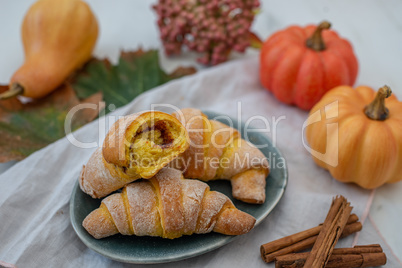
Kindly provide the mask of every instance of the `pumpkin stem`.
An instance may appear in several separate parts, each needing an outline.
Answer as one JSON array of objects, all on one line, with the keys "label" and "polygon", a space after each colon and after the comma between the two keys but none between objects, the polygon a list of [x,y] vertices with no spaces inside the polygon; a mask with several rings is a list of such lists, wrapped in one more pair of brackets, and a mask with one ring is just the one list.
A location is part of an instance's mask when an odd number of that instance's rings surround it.
[{"label": "pumpkin stem", "polygon": [[311,37],[306,40],[306,45],[307,47],[316,51],[321,51],[326,49],[326,47],[322,37],[322,32],[324,29],[328,29],[332,26],[331,25],[328,21],[324,21],[319,24],[314,32]]},{"label": "pumpkin stem", "polygon": [[8,88],[10,89],[0,94],[0,100],[8,99],[23,94],[24,90],[23,86],[18,83],[14,83]]},{"label": "pumpkin stem", "polygon": [[385,106],[385,98],[387,98],[391,95],[392,91],[391,91],[390,87],[389,87],[385,85],[379,89],[376,96],[374,100],[364,108],[364,111],[367,117],[373,120],[382,120],[380,121],[387,119],[389,116],[389,111]]}]

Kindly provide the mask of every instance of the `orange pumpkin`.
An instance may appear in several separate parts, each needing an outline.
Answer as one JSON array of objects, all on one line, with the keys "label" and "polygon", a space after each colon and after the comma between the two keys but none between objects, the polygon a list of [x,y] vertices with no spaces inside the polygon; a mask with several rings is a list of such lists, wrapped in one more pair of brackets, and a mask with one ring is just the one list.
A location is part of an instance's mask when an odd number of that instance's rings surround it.
[{"label": "orange pumpkin", "polygon": [[395,96],[391,95],[391,89],[386,86],[380,88],[377,94],[373,89],[363,86],[354,89],[348,86],[340,86],[328,92],[312,109],[306,124],[306,138],[309,144],[314,161],[320,166],[328,170],[334,178],[342,182],[353,182],[367,189],[372,189],[387,183],[391,183],[402,180],[402,102],[399,102]]},{"label": "orange pumpkin", "polygon": [[15,72],[10,80],[10,90],[0,95],[0,99],[21,95],[32,98],[41,98],[48,94],[62,84],[73,71],[81,66],[90,59],[98,36],[98,23],[93,13],[88,5],[84,2],[80,0],[39,0],[32,5],[25,16],[21,29],[25,55],[25,63]]},{"label": "orange pumpkin", "polygon": [[358,68],[358,63],[351,44],[346,40],[339,37],[335,31],[329,30],[330,26],[330,22],[323,22],[317,26],[310,25],[306,27],[293,26],[273,34],[269,39],[265,41],[262,47],[260,57],[260,79],[263,86],[274,94],[277,99],[287,104],[294,104],[303,109],[309,110],[318,102],[325,93],[336,86],[345,85],[353,85],[357,76]]}]

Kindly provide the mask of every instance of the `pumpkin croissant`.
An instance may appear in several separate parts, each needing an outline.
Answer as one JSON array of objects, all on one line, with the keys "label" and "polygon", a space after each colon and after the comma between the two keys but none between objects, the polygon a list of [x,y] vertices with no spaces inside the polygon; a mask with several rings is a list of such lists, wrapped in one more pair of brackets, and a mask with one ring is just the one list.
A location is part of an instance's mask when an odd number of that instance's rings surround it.
[{"label": "pumpkin croissant", "polygon": [[186,131],[180,122],[175,118],[168,114],[160,112],[145,112],[130,115],[122,118],[113,125],[106,136],[103,147],[96,150],[82,170],[79,181],[81,189],[94,198],[101,198],[119,189],[125,185],[139,178],[150,178],[177,156],[188,148],[188,136]]},{"label": "pumpkin croissant", "polygon": [[185,108],[172,115],[180,120],[187,130],[190,138],[190,147],[182,154],[170,163],[170,166],[183,171],[186,178],[195,178],[207,181],[218,179],[227,179],[231,181],[233,197],[242,201],[249,203],[264,203],[265,199],[265,194],[266,178],[269,173],[269,164],[262,152],[241,138],[238,131],[224,124],[214,120],[210,120],[199,109]]},{"label": "pumpkin croissant", "polygon": [[254,227],[255,218],[248,214],[237,209],[228,197],[218,192],[211,191],[206,183],[196,180],[184,179],[180,171],[170,168],[164,168],[151,179],[131,183],[125,186],[121,192],[109,196],[102,201],[100,208],[93,211],[84,219],[83,226],[92,236],[98,239],[120,233],[124,235],[151,236],[158,236],[172,239],[184,235],[208,233],[212,231],[228,235],[240,235],[248,232]]}]

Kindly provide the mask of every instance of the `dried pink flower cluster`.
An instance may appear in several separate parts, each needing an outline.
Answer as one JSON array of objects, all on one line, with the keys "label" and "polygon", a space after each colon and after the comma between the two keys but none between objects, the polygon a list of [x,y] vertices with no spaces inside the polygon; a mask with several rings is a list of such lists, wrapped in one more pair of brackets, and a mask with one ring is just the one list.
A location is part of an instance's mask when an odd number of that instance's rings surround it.
[{"label": "dried pink flower cluster", "polygon": [[179,54],[183,45],[185,45],[190,49],[204,54],[197,60],[203,64],[208,64],[215,65],[226,61],[231,50],[242,52],[249,46],[249,29],[254,18],[254,10],[260,6],[259,0],[159,0],[157,4],[153,7],[158,15],[158,24],[160,31],[160,36],[167,55]]}]

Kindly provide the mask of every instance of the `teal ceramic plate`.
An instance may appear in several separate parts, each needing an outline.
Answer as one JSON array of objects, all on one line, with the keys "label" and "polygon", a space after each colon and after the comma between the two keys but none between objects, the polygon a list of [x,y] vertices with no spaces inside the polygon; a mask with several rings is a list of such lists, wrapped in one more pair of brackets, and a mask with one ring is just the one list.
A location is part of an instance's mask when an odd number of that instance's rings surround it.
[{"label": "teal ceramic plate", "polygon": [[[236,236],[228,236],[215,233],[211,233],[199,235],[184,236],[173,240],[156,237],[143,237],[116,235],[106,238],[98,240],[89,235],[82,226],[83,219],[93,210],[99,207],[101,200],[92,199],[91,197],[80,190],[77,180],[72,193],[70,203],[70,217],[73,227],[77,234],[84,244],[93,250],[111,259],[122,262],[133,263],[159,263],[177,261],[203,254],[218,248],[236,239]],[[237,208],[252,215],[256,218],[258,224],[268,215],[277,204],[281,198],[286,188],[288,173],[285,161],[278,149],[274,147],[269,139],[260,133],[252,130],[246,131],[244,124],[227,116],[210,112],[204,112],[207,116],[239,129],[243,136],[247,135],[250,142],[257,145],[268,145],[264,148],[259,148],[270,161],[271,170],[267,180],[266,195],[267,199],[263,205],[255,205],[247,204],[232,198],[231,193],[231,186],[229,181],[218,181],[208,182],[212,190],[216,190],[225,194],[232,199]]]}]

